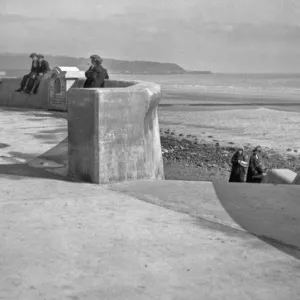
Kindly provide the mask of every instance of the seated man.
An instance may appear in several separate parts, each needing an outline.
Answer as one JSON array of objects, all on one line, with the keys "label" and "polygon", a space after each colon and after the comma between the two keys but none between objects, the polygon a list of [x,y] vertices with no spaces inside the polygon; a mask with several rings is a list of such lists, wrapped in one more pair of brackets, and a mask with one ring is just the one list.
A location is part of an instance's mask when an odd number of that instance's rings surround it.
[{"label": "seated man", "polygon": [[84,88],[99,88],[104,87],[104,85],[105,79],[109,79],[109,76],[107,71],[102,65],[103,60],[100,56],[96,55],[93,55],[90,57],[92,66],[85,72],[86,79],[87,78],[84,85]]},{"label": "seated man", "polygon": [[32,60],[32,64],[30,73],[24,76],[23,77],[20,86],[20,88],[14,91],[19,92],[25,91],[26,88],[27,90],[27,84],[30,78],[35,78],[37,75],[39,63],[38,62],[38,57],[36,53],[33,53],[29,56]]},{"label": "seated man", "polygon": [[42,77],[44,75],[49,71],[51,70],[49,64],[45,59],[44,61],[44,57],[42,54],[38,54],[38,63],[39,61],[38,73],[36,77],[30,82],[28,82],[27,88],[27,92],[31,94],[33,93],[36,94]]}]

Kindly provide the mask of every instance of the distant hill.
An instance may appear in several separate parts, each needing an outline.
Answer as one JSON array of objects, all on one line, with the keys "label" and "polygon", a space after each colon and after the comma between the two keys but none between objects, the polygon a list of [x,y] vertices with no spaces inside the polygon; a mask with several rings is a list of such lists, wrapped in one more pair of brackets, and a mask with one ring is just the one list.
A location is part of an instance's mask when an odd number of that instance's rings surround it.
[{"label": "distant hill", "polygon": [[[145,74],[185,74],[186,72],[183,68],[176,64],[172,63],[164,63],[144,61],[127,61],[111,59],[104,59],[103,65],[111,73]],[[0,70],[6,70],[8,74],[12,73],[8,71],[19,70],[27,70],[30,66],[30,60],[28,54],[24,54],[0,53]],[[89,67],[86,65],[90,62],[89,58],[85,58],[81,57],[79,58],[63,56],[59,56],[45,55],[45,57],[50,64],[51,67],[60,66],[76,66],[81,70],[85,70]]]}]

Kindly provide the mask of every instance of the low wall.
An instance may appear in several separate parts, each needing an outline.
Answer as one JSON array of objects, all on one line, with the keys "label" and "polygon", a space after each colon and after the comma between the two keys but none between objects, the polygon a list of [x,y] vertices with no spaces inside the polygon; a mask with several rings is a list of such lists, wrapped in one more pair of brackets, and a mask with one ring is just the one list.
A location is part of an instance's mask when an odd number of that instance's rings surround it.
[{"label": "low wall", "polygon": [[[118,87],[114,88],[93,89],[73,88],[68,91],[68,123],[69,163],[69,174],[79,180],[101,184],[125,180],[144,179],[160,179],[164,178],[157,108],[161,98],[160,86],[155,84],[143,82],[131,82],[106,80],[106,87]],[[82,83],[81,79],[77,81],[77,86]]]},{"label": "low wall", "polygon": [[44,75],[40,83],[39,89],[37,94],[32,94],[32,95],[25,93],[19,93],[14,91],[19,88],[22,78],[3,78],[2,83],[0,83],[0,106],[11,107],[29,108],[40,109],[47,109],[48,101],[48,81],[49,77],[48,75]]},{"label": "low wall", "polygon": [[269,170],[265,179],[263,183],[278,184],[294,184],[294,181],[297,175],[296,173],[288,169],[271,169],[273,170]]},{"label": "low wall", "polygon": [[[142,82],[140,81],[133,81],[117,80],[113,80],[109,79],[104,81],[104,88],[124,88],[129,87]],[[83,88],[86,78],[79,78],[74,84],[72,87],[73,88]]]},{"label": "low wall", "polygon": [[[50,75],[46,73],[41,80],[37,95],[36,94],[19,93],[14,91],[19,88],[22,78],[4,78],[0,84],[0,106],[11,107],[29,108],[38,109],[43,109],[47,110],[49,107],[49,81]],[[104,88],[124,88],[135,85],[139,81],[131,81],[105,80]],[[86,78],[78,78],[70,88],[83,88]],[[67,102],[67,99],[64,100]]]}]

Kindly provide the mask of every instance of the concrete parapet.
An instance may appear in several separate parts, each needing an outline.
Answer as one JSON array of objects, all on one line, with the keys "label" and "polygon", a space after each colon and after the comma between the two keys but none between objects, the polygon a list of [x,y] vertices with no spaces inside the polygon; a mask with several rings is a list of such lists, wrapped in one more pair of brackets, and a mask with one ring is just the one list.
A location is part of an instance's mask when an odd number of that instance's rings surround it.
[{"label": "concrete parapet", "polygon": [[38,109],[47,109],[48,101],[48,83],[49,75],[45,74],[42,78],[40,82],[38,93],[30,95],[25,93],[18,93],[14,91],[19,88],[22,78],[4,78],[0,86],[0,106],[11,107],[29,108]]},{"label": "concrete parapet", "polygon": [[73,88],[68,91],[68,150],[69,174],[77,179],[89,182],[102,184],[112,182],[139,179],[164,179],[157,108],[161,98],[161,90],[159,85],[143,82],[112,81],[108,80],[105,85],[114,88],[89,89]]},{"label": "concrete parapet", "polygon": [[269,170],[265,179],[263,183],[278,184],[292,184],[295,179],[297,175],[296,173],[288,169],[271,169],[273,170]]}]

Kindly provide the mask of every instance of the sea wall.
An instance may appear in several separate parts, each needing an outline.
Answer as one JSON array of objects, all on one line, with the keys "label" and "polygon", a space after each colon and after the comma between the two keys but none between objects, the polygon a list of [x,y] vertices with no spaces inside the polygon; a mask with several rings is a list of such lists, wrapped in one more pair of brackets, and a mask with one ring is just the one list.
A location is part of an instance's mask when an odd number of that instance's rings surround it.
[{"label": "sea wall", "polygon": [[11,107],[29,108],[40,109],[47,109],[48,101],[48,87],[49,75],[44,75],[41,80],[39,88],[37,94],[33,94],[19,93],[14,91],[19,88],[22,78],[3,78],[0,84],[0,106]]},{"label": "sea wall", "polygon": [[[50,109],[66,111],[68,106],[67,95],[68,90],[74,88],[83,88],[86,78],[82,77],[84,73],[73,67],[55,67],[50,73],[43,76],[41,80],[37,94],[28,94],[23,92],[19,93],[14,91],[19,88],[22,78],[3,78],[0,82],[0,106],[9,107],[41,109]],[[105,81],[104,88],[125,88],[137,84],[138,81],[107,80]],[[53,82],[53,74],[59,77],[62,88],[59,94],[57,94],[52,97],[52,89],[49,90]],[[71,69],[72,78],[67,77],[70,68]],[[78,78],[77,76],[82,76]]]},{"label": "sea wall", "polygon": [[71,88],[68,93],[68,114],[69,174],[76,179],[89,182],[102,184],[126,180],[149,179],[163,179],[164,177],[157,108],[161,98],[161,90],[159,85],[145,82],[137,82],[115,81],[110,80],[105,82],[107,88],[97,89]]}]

